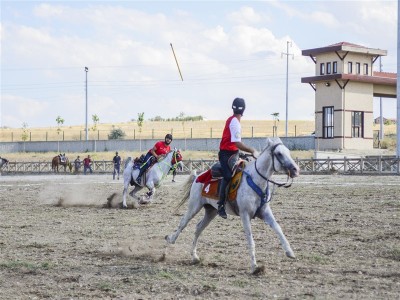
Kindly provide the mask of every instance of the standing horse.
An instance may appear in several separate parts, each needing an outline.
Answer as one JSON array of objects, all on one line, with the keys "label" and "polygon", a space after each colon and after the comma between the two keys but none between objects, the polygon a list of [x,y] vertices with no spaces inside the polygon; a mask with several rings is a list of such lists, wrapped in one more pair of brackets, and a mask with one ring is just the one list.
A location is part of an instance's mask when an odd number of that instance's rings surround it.
[{"label": "standing horse", "polygon": [[[279,238],[286,255],[291,258],[295,257],[294,253],[275,218],[269,205],[271,194],[269,190],[269,183],[277,184],[282,186],[289,187],[291,183],[279,184],[271,180],[270,178],[274,172],[285,171],[290,178],[298,177],[299,172],[299,168],[291,157],[288,148],[284,146],[279,138],[267,139],[267,146],[256,160],[249,162],[245,167],[243,173],[244,174],[237,191],[236,201],[234,202],[227,200],[226,206],[228,214],[239,215],[242,221],[249,249],[251,261],[251,270],[254,275],[263,269],[257,266],[255,254],[255,244],[253,238],[251,227],[251,219],[256,217],[261,219],[273,229]],[[193,263],[198,263],[200,260],[197,254],[197,242],[200,235],[209,224],[217,216],[217,200],[210,199],[202,196],[202,189],[204,184],[199,182],[193,182],[196,176],[192,175],[187,182],[184,188],[184,197],[178,207],[189,199],[188,210],[182,218],[178,227],[175,232],[165,237],[168,244],[174,244],[179,235],[193,217],[203,208],[205,209],[205,214],[202,220],[197,224],[191,251]]]},{"label": "standing horse", "polygon": [[164,178],[168,173],[171,169],[175,169],[181,162],[183,158],[179,150],[175,150],[169,152],[164,158],[156,163],[144,174],[143,178],[142,185],[137,184],[133,179],[138,177],[139,172],[139,168],[134,168],[134,163],[131,157],[128,158],[126,162],[123,174],[124,181],[123,200],[122,208],[127,208],[126,199],[126,195],[128,191],[129,185],[134,185],[133,190],[128,194],[135,198],[135,194],[143,188],[146,187],[150,190],[146,194],[141,197],[137,197],[140,204],[145,204],[149,202],[153,199],[156,189],[161,183]]},{"label": "standing horse", "polygon": [[59,171],[59,165],[64,166],[64,171],[65,173],[67,169],[66,168],[68,167],[71,173],[72,168],[72,164],[70,163],[68,158],[66,157],[64,157],[64,161],[61,161],[61,157],[58,155],[52,159],[52,169],[53,171],[58,173]]}]

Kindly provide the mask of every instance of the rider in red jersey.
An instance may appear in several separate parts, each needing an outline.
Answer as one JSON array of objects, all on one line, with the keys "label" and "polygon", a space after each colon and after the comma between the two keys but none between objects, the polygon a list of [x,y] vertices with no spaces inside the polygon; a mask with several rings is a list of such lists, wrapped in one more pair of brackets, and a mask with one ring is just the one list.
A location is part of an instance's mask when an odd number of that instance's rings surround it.
[{"label": "rider in red jersey", "polygon": [[220,150],[218,155],[221,166],[223,178],[222,178],[220,186],[220,198],[218,202],[218,214],[226,220],[227,216],[225,209],[226,189],[232,176],[232,170],[228,163],[229,159],[234,155],[237,155],[240,150],[251,153],[255,158],[259,155],[257,150],[244,144],[241,140],[241,128],[240,121],[245,109],[245,101],[241,98],[235,98],[232,104],[233,113],[234,114],[227,119],[220,144]]}]

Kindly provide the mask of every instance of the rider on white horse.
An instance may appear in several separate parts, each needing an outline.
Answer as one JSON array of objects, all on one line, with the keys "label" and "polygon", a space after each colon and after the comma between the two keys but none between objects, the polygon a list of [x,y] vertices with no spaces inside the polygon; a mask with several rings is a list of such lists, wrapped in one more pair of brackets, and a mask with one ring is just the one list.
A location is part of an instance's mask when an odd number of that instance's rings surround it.
[{"label": "rider on white horse", "polygon": [[137,176],[136,181],[140,186],[141,182],[141,178],[147,169],[151,166],[154,161],[158,161],[158,160],[160,156],[164,156],[170,152],[171,150],[170,146],[169,146],[172,141],[173,138],[171,134],[167,134],[165,137],[164,141],[159,141],[155,144],[153,148],[149,150],[144,159],[144,163],[140,166],[140,171],[138,177]]},{"label": "rider on white horse", "polygon": [[227,216],[225,209],[226,189],[232,177],[232,170],[229,163],[230,157],[238,155],[239,150],[251,153],[256,159],[259,155],[258,151],[251,147],[245,145],[241,140],[241,126],[240,121],[245,109],[245,101],[241,98],[235,98],[232,104],[233,113],[234,114],[227,119],[220,144],[220,150],[218,154],[219,160],[220,161],[223,179],[221,181],[219,193],[220,197],[218,204],[218,215],[226,220]]}]

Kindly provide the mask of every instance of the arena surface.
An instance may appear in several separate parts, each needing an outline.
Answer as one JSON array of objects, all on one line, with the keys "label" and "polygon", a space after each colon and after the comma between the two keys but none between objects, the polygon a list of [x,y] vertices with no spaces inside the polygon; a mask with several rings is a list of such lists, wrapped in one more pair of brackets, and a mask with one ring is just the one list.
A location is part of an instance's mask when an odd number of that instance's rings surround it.
[{"label": "arena surface", "polygon": [[[226,220],[217,217],[202,235],[199,242],[198,253],[202,261],[197,265],[191,265],[190,249],[195,226],[204,213],[200,212],[183,232],[175,245],[166,246],[164,236],[174,231],[186,207],[181,207],[176,214],[173,207],[180,201],[182,183],[189,177],[178,174],[176,183],[171,182],[171,176],[166,178],[153,203],[133,209],[124,210],[117,208],[122,199],[122,181],[112,181],[112,175],[45,175],[41,176],[0,176],[0,299],[207,299],[211,298],[230,299],[398,299],[400,292],[400,176],[350,176],[338,175],[300,176],[290,189],[276,188],[271,205],[272,209],[297,256],[294,260],[286,257],[271,229],[259,220],[252,220],[258,263],[265,266],[265,272],[256,276],[250,274],[250,260],[240,218],[231,216]],[[106,199],[115,193],[112,202]]]}]

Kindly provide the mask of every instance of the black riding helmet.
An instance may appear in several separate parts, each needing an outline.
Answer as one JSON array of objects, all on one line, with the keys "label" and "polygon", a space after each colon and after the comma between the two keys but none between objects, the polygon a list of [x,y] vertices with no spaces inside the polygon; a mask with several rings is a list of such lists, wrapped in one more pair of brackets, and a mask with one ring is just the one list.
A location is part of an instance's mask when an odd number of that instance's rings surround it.
[{"label": "black riding helmet", "polygon": [[232,107],[234,114],[239,114],[243,115],[245,108],[245,100],[241,98],[235,98],[232,104]]},{"label": "black riding helmet", "polygon": [[[169,145],[173,139],[172,134],[166,134],[165,139],[165,144]],[[167,139],[169,139],[171,140],[167,142]]]}]

